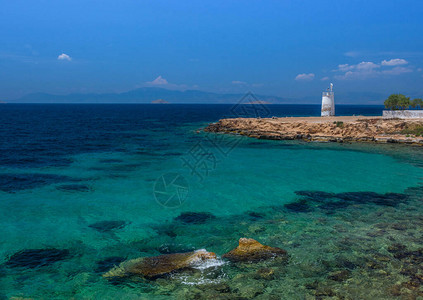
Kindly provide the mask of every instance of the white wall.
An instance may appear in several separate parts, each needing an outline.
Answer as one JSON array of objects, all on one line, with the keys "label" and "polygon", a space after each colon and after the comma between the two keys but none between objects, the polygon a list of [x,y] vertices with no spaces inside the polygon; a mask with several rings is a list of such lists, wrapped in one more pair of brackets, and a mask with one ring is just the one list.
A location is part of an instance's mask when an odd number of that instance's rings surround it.
[{"label": "white wall", "polygon": [[423,120],[423,110],[398,110],[394,111],[388,110],[384,110],[383,113],[383,118],[386,119],[398,118],[399,119],[418,119],[422,118]]}]

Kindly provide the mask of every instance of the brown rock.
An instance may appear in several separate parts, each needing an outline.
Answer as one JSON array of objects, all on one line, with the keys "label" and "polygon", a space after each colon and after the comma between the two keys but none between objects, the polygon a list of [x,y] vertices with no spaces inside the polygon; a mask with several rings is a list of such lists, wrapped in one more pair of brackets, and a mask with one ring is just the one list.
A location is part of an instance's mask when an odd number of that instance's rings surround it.
[{"label": "brown rock", "polygon": [[338,270],[340,271],[336,271],[329,274],[328,278],[332,280],[340,282],[344,281],[350,277],[351,272],[347,270]]},{"label": "brown rock", "polygon": [[253,239],[244,238],[240,238],[238,247],[221,256],[235,262],[253,262],[267,259],[275,257],[280,257],[287,258],[287,252],[280,248],[263,245],[257,241]]},{"label": "brown rock", "polygon": [[275,273],[273,269],[271,268],[259,268],[261,269],[257,270],[255,275],[254,278],[259,279],[264,279],[269,280],[274,279],[275,275]]},{"label": "brown rock", "polygon": [[401,285],[397,284],[395,285],[393,285],[389,290],[390,294],[392,294],[394,296],[400,296],[401,294]]},{"label": "brown rock", "polygon": [[[406,135],[400,133],[407,127],[422,126],[423,122],[420,120],[396,120],[394,119],[386,120],[381,117],[343,116],[326,118],[316,117],[274,118],[261,119],[249,118],[221,119],[216,123],[209,124],[204,130],[210,132],[220,132],[244,135],[260,139],[283,140],[288,140],[299,139],[309,141],[317,141],[324,142],[328,141],[335,142],[354,141],[359,142],[402,143],[423,145],[423,137],[406,137]],[[338,126],[341,122],[342,126]]]},{"label": "brown rock", "polygon": [[211,259],[216,259],[215,253],[204,250],[198,250],[193,252],[169,254],[152,257],[140,258],[130,260],[122,263],[118,266],[112,269],[103,275],[103,277],[107,278],[131,276],[141,276],[152,279],[172,272],[190,268],[203,261]]}]

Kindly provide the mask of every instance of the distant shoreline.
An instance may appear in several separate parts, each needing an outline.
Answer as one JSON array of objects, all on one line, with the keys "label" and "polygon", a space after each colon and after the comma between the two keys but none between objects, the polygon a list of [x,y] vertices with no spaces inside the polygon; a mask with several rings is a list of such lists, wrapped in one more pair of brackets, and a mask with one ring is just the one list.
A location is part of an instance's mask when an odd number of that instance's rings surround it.
[{"label": "distant shoreline", "polygon": [[419,145],[423,146],[423,136],[418,136],[415,134],[406,132],[412,132],[423,128],[423,119],[417,119],[402,120],[394,119],[386,120],[381,117],[363,116],[339,116],[335,117],[299,117],[267,118],[263,119],[257,118],[246,118],[222,119],[215,123],[210,124],[203,130],[210,132],[242,135],[258,139],[281,140],[301,140],[311,142],[363,142],[386,143],[397,143]]},{"label": "distant shoreline", "polygon": [[[45,105],[52,105],[50,104],[57,105],[84,105],[88,104],[91,105],[95,104],[102,105],[152,105],[157,106],[157,104],[163,104],[161,103],[144,103],[122,102],[110,102],[106,103],[98,102],[15,102],[11,101],[11,102],[0,101],[0,104],[13,104],[13,105],[17,104],[22,105],[20,104],[26,105],[30,104]],[[250,106],[253,105],[286,106],[316,106],[320,107],[322,104],[304,103],[277,103],[255,104],[247,103],[241,105],[246,105]],[[179,103],[175,103],[169,102],[164,104],[179,105],[220,105],[233,106],[238,103]],[[384,108],[384,105],[368,104],[337,104],[337,106],[346,106],[369,107],[377,107]]]}]

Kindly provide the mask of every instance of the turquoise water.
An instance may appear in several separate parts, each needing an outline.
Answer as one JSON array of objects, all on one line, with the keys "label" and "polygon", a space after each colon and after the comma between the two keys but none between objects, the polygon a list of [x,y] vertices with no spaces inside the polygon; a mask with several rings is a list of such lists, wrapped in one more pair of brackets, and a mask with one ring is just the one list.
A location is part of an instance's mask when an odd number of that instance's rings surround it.
[{"label": "turquoise water", "polygon": [[[59,177],[34,186],[27,183],[17,184],[15,180],[0,186],[0,238],[2,246],[0,250],[0,298],[69,299],[202,299],[210,298],[307,299],[334,297],[353,299],[388,299],[397,297],[393,289],[401,283],[401,295],[418,295],[419,289],[407,288],[406,283],[416,279],[411,269],[423,262],[406,255],[408,260],[397,258],[391,248],[399,243],[411,251],[422,248],[421,185],[423,156],[420,149],[396,145],[344,144],[328,144],[285,141],[265,141],[236,136],[218,136],[214,145],[209,142],[217,137],[197,130],[205,126],[209,120],[181,121],[161,127],[155,112],[150,112],[150,126],[143,125],[106,131],[101,138],[113,140],[114,145],[88,151],[68,151],[59,157],[67,163],[51,163],[45,159],[35,165],[2,164],[1,174],[51,174]],[[286,249],[291,257],[284,266],[274,261],[239,265],[220,260],[216,265],[180,273],[153,281],[141,279],[113,283],[100,276],[122,260],[205,248],[219,256],[236,247],[239,237],[250,237],[268,245]],[[182,204],[169,207],[155,199],[156,181],[168,173],[177,174],[184,179],[184,193],[180,199]],[[30,249],[52,249],[65,249],[70,252],[64,258],[42,266],[10,265],[14,254]],[[217,217],[200,224],[181,222],[174,218],[185,212],[208,212]],[[194,151],[201,151],[207,159],[207,171],[198,167],[199,177],[181,159],[192,160]],[[304,196],[298,191],[317,191],[333,193],[322,202],[316,195]],[[337,271],[346,271],[348,277],[340,281],[331,279]],[[307,204],[301,209],[288,205],[302,201]],[[353,201],[342,193],[353,193],[358,198]],[[270,276],[263,275],[263,269],[272,271]],[[125,121],[117,118],[114,125]],[[383,198],[386,193],[396,193]]]}]

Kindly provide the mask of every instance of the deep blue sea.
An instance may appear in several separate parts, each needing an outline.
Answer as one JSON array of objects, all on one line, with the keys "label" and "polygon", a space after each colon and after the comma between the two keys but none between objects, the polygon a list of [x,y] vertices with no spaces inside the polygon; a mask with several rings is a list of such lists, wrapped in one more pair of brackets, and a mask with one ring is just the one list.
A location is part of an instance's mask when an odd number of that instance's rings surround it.
[{"label": "deep blue sea", "polygon": [[[298,141],[270,141],[202,132],[205,126],[224,117],[319,116],[319,105],[266,105],[253,110],[250,106],[216,105],[84,105],[0,104],[0,299],[220,299],[336,299],[396,299],[399,295],[418,295],[419,290],[406,283],[420,283],[419,270],[423,262],[422,201],[423,152],[420,147],[397,145],[310,143]],[[189,251],[206,248],[219,256],[217,263],[155,280],[142,279],[112,282],[100,276],[126,259]],[[241,237],[253,238],[264,244],[285,249],[290,257],[287,264],[281,265],[273,261],[242,265],[230,263],[219,257],[234,248]],[[337,105],[337,115],[381,115],[383,107]],[[186,212],[195,212],[214,217],[204,220],[183,220]]]}]

